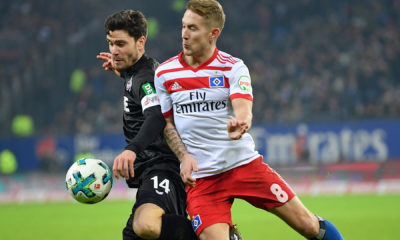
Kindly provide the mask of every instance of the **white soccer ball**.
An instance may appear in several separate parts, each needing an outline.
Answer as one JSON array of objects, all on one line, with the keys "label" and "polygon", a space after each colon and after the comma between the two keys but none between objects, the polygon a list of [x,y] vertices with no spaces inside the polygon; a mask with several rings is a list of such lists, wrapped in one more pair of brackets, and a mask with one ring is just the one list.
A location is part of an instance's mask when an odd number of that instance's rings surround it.
[{"label": "white soccer ball", "polygon": [[83,158],[75,162],[69,169],[66,175],[66,188],[73,198],[79,202],[84,203],[91,204],[99,202],[106,198],[110,191],[112,187],[113,179],[112,173],[108,166],[102,161],[98,159]]}]

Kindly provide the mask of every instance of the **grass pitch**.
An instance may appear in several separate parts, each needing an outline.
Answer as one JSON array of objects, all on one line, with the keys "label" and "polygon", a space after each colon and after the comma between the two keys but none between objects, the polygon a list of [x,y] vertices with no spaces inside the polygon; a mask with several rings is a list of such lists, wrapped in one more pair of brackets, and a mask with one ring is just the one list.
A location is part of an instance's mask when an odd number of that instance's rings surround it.
[{"label": "grass pitch", "polygon": [[[75,202],[55,203],[5,204],[0,204],[0,239],[5,240],[93,240],[123,239],[121,232],[130,213],[132,203],[125,201],[106,201],[92,205],[86,205]],[[382,196],[370,195],[358,195],[356,196],[320,196],[316,197],[306,196],[300,196],[304,204],[313,212],[328,219],[338,227],[346,239],[351,240],[361,239],[365,240],[372,239],[386,240],[400,239],[400,233],[396,231],[400,220],[400,195],[386,195]],[[253,207],[244,201],[236,200],[233,207],[233,220],[238,226],[246,240],[288,239],[292,240],[304,239],[274,215]]]}]

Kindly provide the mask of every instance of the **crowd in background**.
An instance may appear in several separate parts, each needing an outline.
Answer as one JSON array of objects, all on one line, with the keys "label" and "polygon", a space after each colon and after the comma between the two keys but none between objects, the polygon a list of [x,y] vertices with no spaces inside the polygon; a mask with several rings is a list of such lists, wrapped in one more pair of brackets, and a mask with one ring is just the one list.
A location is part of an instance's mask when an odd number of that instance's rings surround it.
[{"label": "crowd in background", "polygon": [[[218,43],[218,48],[244,60],[251,72],[254,96],[254,123],[291,123],[313,121],[346,121],[376,118],[400,118],[400,0],[347,0],[327,1],[309,0],[255,1],[226,0],[221,2],[227,16],[226,24]],[[141,10],[151,21],[152,34],[147,43],[147,53],[161,62],[179,53],[181,46],[180,34],[183,0],[131,1],[115,0],[112,4],[105,1],[86,0],[54,1],[38,0],[0,1],[0,104],[0,136],[13,136],[10,127],[15,116],[19,114],[32,116],[36,135],[57,135],[107,133],[120,133],[122,124],[122,103],[123,81],[111,73],[102,70],[100,61],[96,59],[96,53],[107,50],[103,25],[104,19],[113,12],[128,8]],[[71,77],[76,69],[84,72],[78,80]]]}]

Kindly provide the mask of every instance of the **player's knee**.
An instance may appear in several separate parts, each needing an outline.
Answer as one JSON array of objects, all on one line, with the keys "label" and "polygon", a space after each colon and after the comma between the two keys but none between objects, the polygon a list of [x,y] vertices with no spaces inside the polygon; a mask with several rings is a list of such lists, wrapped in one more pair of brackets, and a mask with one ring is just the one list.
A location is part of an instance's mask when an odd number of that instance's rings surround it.
[{"label": "player's knee", "polygon": [[140,220],[135,220],[133,224],[133,229],[136,234],[140,237],[146,239],[154,239],[159,238],[161,229],[161,226],[155,226],[158,225],[153,222],[146,221],[142,221],[139,219]]},{"label": "player's knee", "polygon": [[314,238],[315,237],[319,234],[320,228],[318,219],[315,216],[311,217],[309,216],[305,216],[300,219],[300,223],[297,227],[297,231],[302,235],[308,239]]}]

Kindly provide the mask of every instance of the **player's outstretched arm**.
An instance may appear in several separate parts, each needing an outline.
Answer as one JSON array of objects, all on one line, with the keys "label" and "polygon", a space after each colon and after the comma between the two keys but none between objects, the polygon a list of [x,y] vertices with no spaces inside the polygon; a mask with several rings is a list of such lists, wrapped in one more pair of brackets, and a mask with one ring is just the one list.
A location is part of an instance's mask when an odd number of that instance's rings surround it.
[{"label": "player's outstretched arm", "polygon": [[175,126],[174,121],[172,116],[171,116],[166,119],[166,126],[164,132],[165,138],[169,146],[181,162],[181,170],[180,174],[184,183],[194,188],[196,180],[191,175],[193,171],[198,172],[197,164],[196,160],[188,153]]},{"label": "player's outstretched arm", "polygon": [[251,127],[252,117],[252,101],[249,100],[244,98],[236,98],[232,100],[232,105],[236,118],[232,119],[228,122],[227,129],[229,137],[234,140],[237,140],[241,138],[243,134],[247,132]]},{"label": "player's outstretched arm", "polygon": [[99,59],[104,61],[102,66],[106,71],[110,71],[114,72],[117,76],[120,76],[120,72],[113,67],[112,64],[112,57],[111,53],[105,52],[101,52],[96,56],[98,60]]}]

